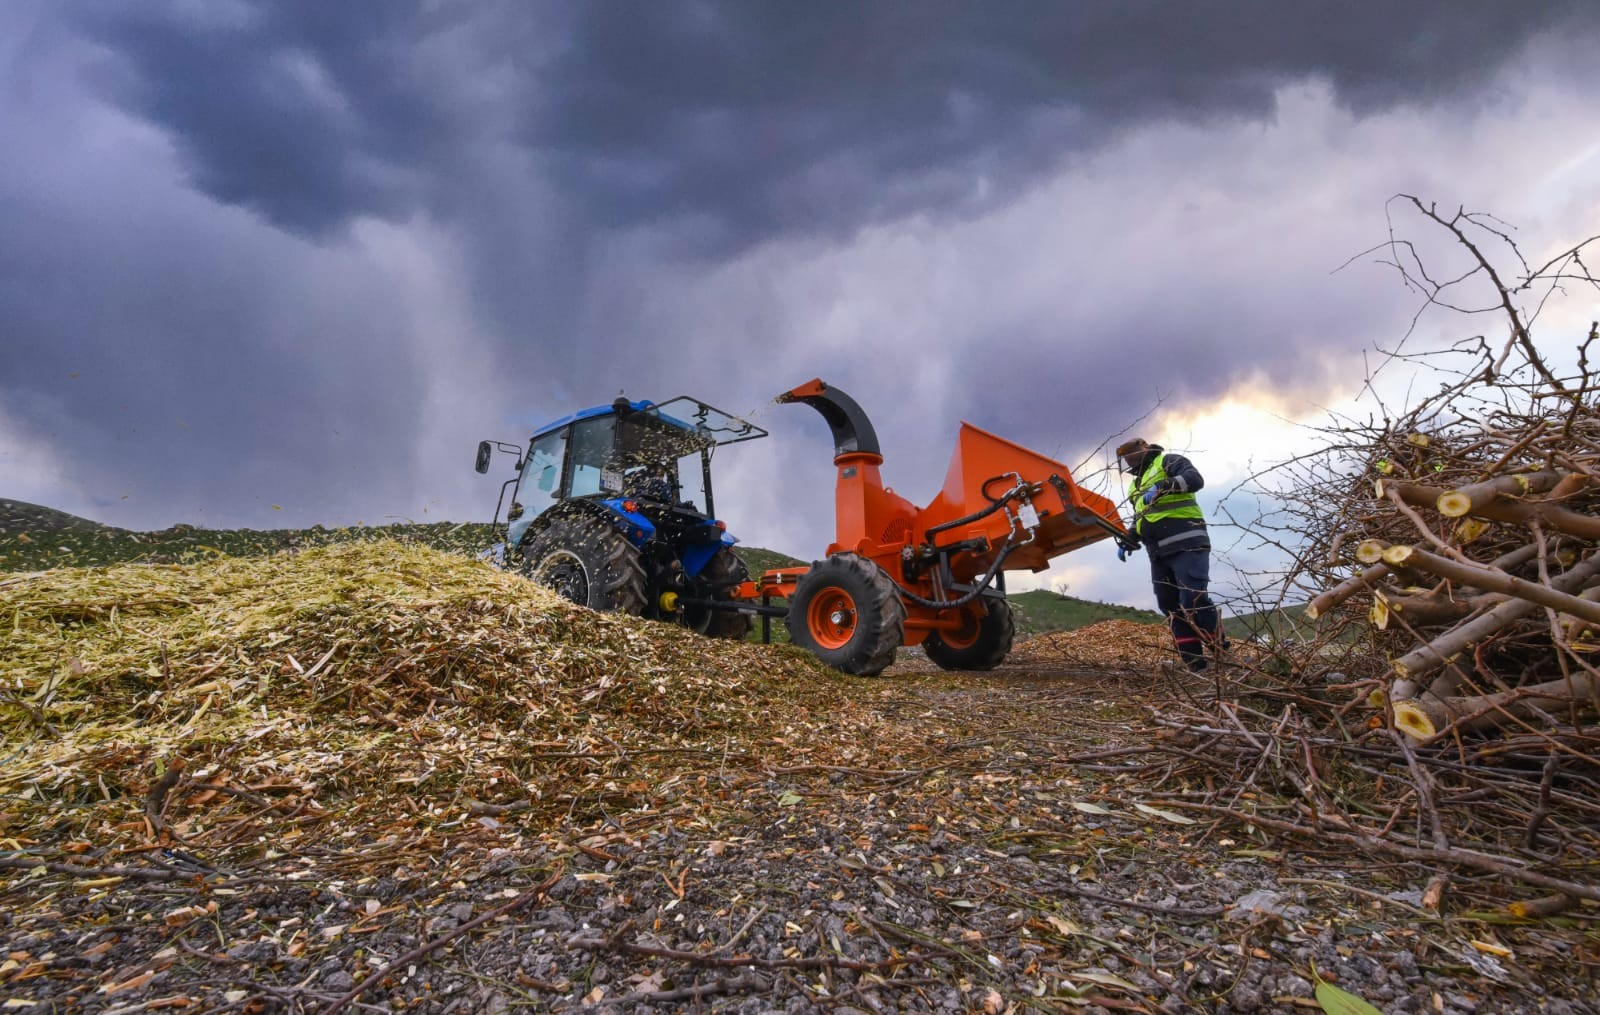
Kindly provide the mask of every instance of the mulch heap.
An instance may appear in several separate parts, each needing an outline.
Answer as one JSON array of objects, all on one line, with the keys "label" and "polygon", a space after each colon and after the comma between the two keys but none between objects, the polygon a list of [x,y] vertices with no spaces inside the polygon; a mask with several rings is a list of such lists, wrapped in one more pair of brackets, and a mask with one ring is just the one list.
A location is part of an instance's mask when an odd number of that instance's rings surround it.
[{"label": "mulch heap", "polygon": [[1147,670],[1153,669],[1163,661],[1176,659],[1170,635],[1165,626],[1121,620],[1107,620],[1078,629],[1046,633],[1026,640],[1019,644],[1010,657],[1012,663],[1022,665]]},{"label": "mulch heap", "polygon": [[[96,921],[151,921],[174,937],[193,921],[213,922],[220,907],[247,911],[253,884],[303,882],[335,908],[342,891],[418,872],[445,886],[477,869],[490,850],[545,873],[531,829],[576,828],[633,814],[689,816],[728,795],[704,775],[752,764],[751,750],[781,751],[786,765],[803,765],[818,746],[834,761],[867,738],[839,677],[796,648],[710,641],[675,627],[594,613],[482,564],[419,547],[382,543],[317,549],[286,557],[52,571],[0,579],[8,671],[1,692],[0,869],[21,877],[7,888],[7,939],[65,918],[62,893],[88,889]],[[72,982],[71,995],[43,989],[40,1002],[137,999],[178,956],[86,973],[13,947],[0,976],[13,1000],[52,983]],[[384,925],[382,901],[369,896],[366,907],[277,938],[290,958]],[[121,912],[118,891],[156,883],[183,895],[154,913]]]},{"label": "mulch heap", "polygon": [[552,815],[626,808],[653,798],[649,781],[661,759],[687,751],[729,756],[783,722],[822,707],[847,736],[851,711],[837,700],[840,680],[798,650],[711,642],[668,625],[646,624],[581,609],[517,577],[431,550],[391,543],[318,549],[289,558],[225,559],[202,565],[69,569],[0,581],[12,676],[0,695],[0,735],[15,751],[0,777],[9,834],[27,847],[67,836],[130,850],[170,841],[196,848],[234,847],[258,838],[266,825],[279,845],[313,835],[323,840],[363,821],[401,822],[388,831],[427,834],[462,823],[469,809],[528,808]]}]

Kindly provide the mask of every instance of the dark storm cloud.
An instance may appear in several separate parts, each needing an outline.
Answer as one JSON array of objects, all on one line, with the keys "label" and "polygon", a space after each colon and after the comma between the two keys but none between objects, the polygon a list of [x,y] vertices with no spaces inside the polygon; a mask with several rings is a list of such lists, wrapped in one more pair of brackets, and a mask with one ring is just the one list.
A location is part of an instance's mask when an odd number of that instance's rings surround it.
[{"label": "dark storm cloud", "polygon": [[469,150],[494,141],[522,145],[593,224],[620,227],[675,221],[703,252],[726,251],[790,230],[831,234],[921,209],[952,215],[982,210],[1112,131],[1158,118],[1270,117],[1277,87],[1306,77],[1327,81],[1344,104],[1361,112],[1470,94],[1538,33],[1592,31],[1597,20],[1585,0],[1500,2],[1117,4],[902,2],[588,4],[566,6],[464,3],[420,5],[273,1],[80,9],[79,21],[119,59],[111,97],[173,132],[201,188],[221,200],[255,209],[286,228],[321,234],[363,214],[399,219],[450,201]]},{"label": "dark storm cloud", "polygon": [[[344,251],[319,249],[187,190],[175,179],[169,147],[149,129],[103,109],[82,94],[81,72],[91,55],[48,16],[31,21],[12,7],[12,33],[0,32],[0,67],[6,68],[0,114],[8,125],[8,153],[0,166],[0,413],[0,472],[34,447],[25,460],[58,471],[66,487],[39,499],[119,525],[160,527],[179,520],[262,525],[285,519],[270,506],[283,503],[300,523],[341,518],[352,503],[394,504],[409,496],[410,471],[393,465],[408,454],[416,408],[425,401],[428,376],[418,369],[408,314],[388,295],[382,274]],[[31,477],[4,471],[11,484],[0,496],[21,496]],[[406,447],[384,460],[374,449],[398,435]]]},{"label": "dark storm cloud", "polygon": [[532,90],[512,82],[505,91],[486,86],[499,74],[519,75],[515,60],[538,51],[538,35],[560,24],[533,21],[536,6],[497,2],[439,4],[216,1],[128,5],[78,4],[71,15],[79,30],[105,47],[114,59],[101,78],[103,97],[171,131],[188,161],[196,186],[221,201],[251,208],[289,230],[320,235],[364,214],[403,220],[449,191],[458,151],[483,140],[502,101],[515,106]]},{"label": "dark storm cloud", "polygon": [[[1577,36],[1582,4],[1247,5],[836,3],[336,3],[325,0],[198,0],[116,5],[22,0],[0,6],[0,120],[8,125],[0,198],[0,469],[89,498],[55,502],[121,524],[332,524],[442,506],[456,520],[488,514],[494,491],[466,467],[476,437],[525,437],[527,424],[627,392],[656,399],[687,391],[736,411],[820,373],[872,405],[899,479],[918,488],[942,475],[946,431],[960,415],[1047,452],[1107,431],[1149,400],[1118,351],[1137,335],[1158,355],[1184,344],[1207,351],[1179,395],[1215,394],[1252,366],[1295,380],[1306,359],[1281,342],[1283,313],[1241,323],[1242,306],[1317,304],[1320,293],[1286,285],[1288,256],[1243,258],[1272,235],[1299,244],[1302,224],[1342,257],[1380,238],[1360,229],[1330,238],[1325,219],[1382,202],[1419,141],[1379,133],[1378,184],[1237,225],[1244,211],[1353,172],[1312,162],[1340,145],[1298,126],[1282,86],[1316,80],[1350,111],[1437,102],[1446,117],[1485,101],[1485,87],[1541,32]],[[785,492],[769,512],[738,514],[740,531],[810,554],[830,516],[826,436],[804,412],[773,410],[774,441],[745,455],[759,474],[749,488]],[[1038,263],[1096,296],[1078,302],[1006,285]],[[1197,183],[1194,155],[1255,144],[1252,135],[1289,137],[1267,157],[1225,151]],[[1190,230],[1178,214],[1190,189],[1223,206]],[[818,502],[795,511],[789,478],[804,475]],[[6,455],[11,437],[27,444],[26,471]],[[1199,250],[1205,229],[1234,242]],[[1032,197],[1022,221],[991,229]]]}]

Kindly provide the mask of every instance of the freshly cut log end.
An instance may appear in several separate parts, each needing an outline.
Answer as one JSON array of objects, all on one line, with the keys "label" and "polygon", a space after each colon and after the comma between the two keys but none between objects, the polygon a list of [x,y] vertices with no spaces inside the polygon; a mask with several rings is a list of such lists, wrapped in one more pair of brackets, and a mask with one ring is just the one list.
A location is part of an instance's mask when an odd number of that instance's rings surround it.
[{"label": "freshly cut log end", "polygon": [[1415,554],[1415,548],[1411,546],[1402,544],[1390,546],[1382,552],[1381,559],[1392,566],[1399,566],[1404,564]]},{"label": "freshly cut log end", "polygon": [[1374,594],[1373,602],[1369,610],[1369,618],[1372,626],[1379,630],[1387,630],[1391,612],[1388,602],[1382,593]]},{"label": "freshly cut log end", "polygon": [[1484,535],[1491,527],[1490,523],[1479,519],[1468,518],[1459,523],[1456,528],[1454,536],[1455,540],[1463,546],[1473,543]]},{"label": "freshly cut log end", "polygon": [[1446,517],[1456,518],[1467,515],[1472,510],[1472,500],[1468,495],[1460,491],[1449,491],[1439,497],[1436,505],[1439,512]]},{"label": "freshly cut log end", "polygon": [[1438,732],[1433,721],[1420,704],[1416,700],[1396,701],[1393,706],[1395,726],[1415,740],[1425,742],[1432,740]]},{"label": "freshly cut log end", "polygon": [[1380,540],[1365,540],[1358,545],[1356,551],[1356,559],[1367,566],[1381,562],[1388,545]]},{"label": "freshly cut log end", "polygon": [[1320,617],[1321,612],[1314,602],[1306,608],[1303,614],[1306,620],[1315,622]]},{"label": "freshly cut log end", "polygon": [[1429,435],[1417,432],[1408,434],[1406,439],[1408,443],[1415,447],[1427,448],[1431,445],[1432,440]]},{"label": "freshly cut log end", "polygon": [[1368,706],[1375,709],[1384,707],[1388,700],[1388,696],[1382,688],[1374,688],[1367,696],[1366,701]]}]

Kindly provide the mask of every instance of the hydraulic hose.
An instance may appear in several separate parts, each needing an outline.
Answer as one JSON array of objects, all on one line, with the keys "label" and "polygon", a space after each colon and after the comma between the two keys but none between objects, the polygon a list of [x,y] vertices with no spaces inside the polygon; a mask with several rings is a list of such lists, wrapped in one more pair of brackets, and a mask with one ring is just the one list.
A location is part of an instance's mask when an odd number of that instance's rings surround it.
[{"label": "hydraulic hose", "polygon": [[987,487],[997,480],[1009,478],[1006,474],[987,479],[980,487],[983,496],[990,501],[990,505],[970,514],[929,528],[925,535],[931,544],[934,535],[940,532],[963,526],[982,519],[1004,507],[1007,502],[1020,494],[1024,484],[1019,483],[999,498],[987,494]]},{"label": "hydraulic hose", "polygon": [[[1002,547],[993,564],[973,590],[954,600],[941,601],[925,598],[895,582],[896,590],[902,598],[925,607],[938,610],[959,608],[971,602],[987,591],[1002,568],[1007,557],[1022,545],[1013,530]],[[1008,502],[1019,497],[1026,489],[1026,484],[1016,475],[1018,482],[1001,496],[995,497],[987,493],[987,488],[996,481],[1014,477],[1014,473],[991,477],[980,485],[980,492],[991,504],[970,514],[929,528],[925,534],[930,546],[937,533],[970,524],[1005,508]]]},{"label": "hydraulic hose", "polygon": [[1022,545],[1013,535],[1006,541],[992,566],[973,590],[954,600],[944,601],[931,600],[914,593],[895,581],[896,590],[902,598],[925,607],[938,610],[958,608],[971,602],[987,591],[1002,567],[1007,557]]}]

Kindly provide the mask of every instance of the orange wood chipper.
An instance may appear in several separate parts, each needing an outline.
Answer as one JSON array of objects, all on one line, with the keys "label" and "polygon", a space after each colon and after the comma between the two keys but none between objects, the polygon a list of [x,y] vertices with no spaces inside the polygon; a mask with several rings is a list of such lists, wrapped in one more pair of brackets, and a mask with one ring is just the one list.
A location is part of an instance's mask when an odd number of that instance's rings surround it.
[{"label": "orange wood chipper", "polygon": [[1067,466],[963,421],[943,488],[921,509],[883,484],[879,469],[883,459],[874,427],[860,406],[844,392],[816,378],[781,395],[776,401],[805,403],[818,411],[829,425],[835,445],[837,533],[824,558],[806,567],[772,570],[732,590],[732,596],[763,617],[784,616],[793,642],[808,648],[829,665],[850,674],[876,675],[892,662],[899,645],[922,645],[929,659],[947,670],[985,670],[997,666],[1013,647],[1014,623],[1005,595],[1004,574],[1007,570],[1041,571],[1058,555],[1106,538],[1127,538],[1114,502],[1076,485]]}]

